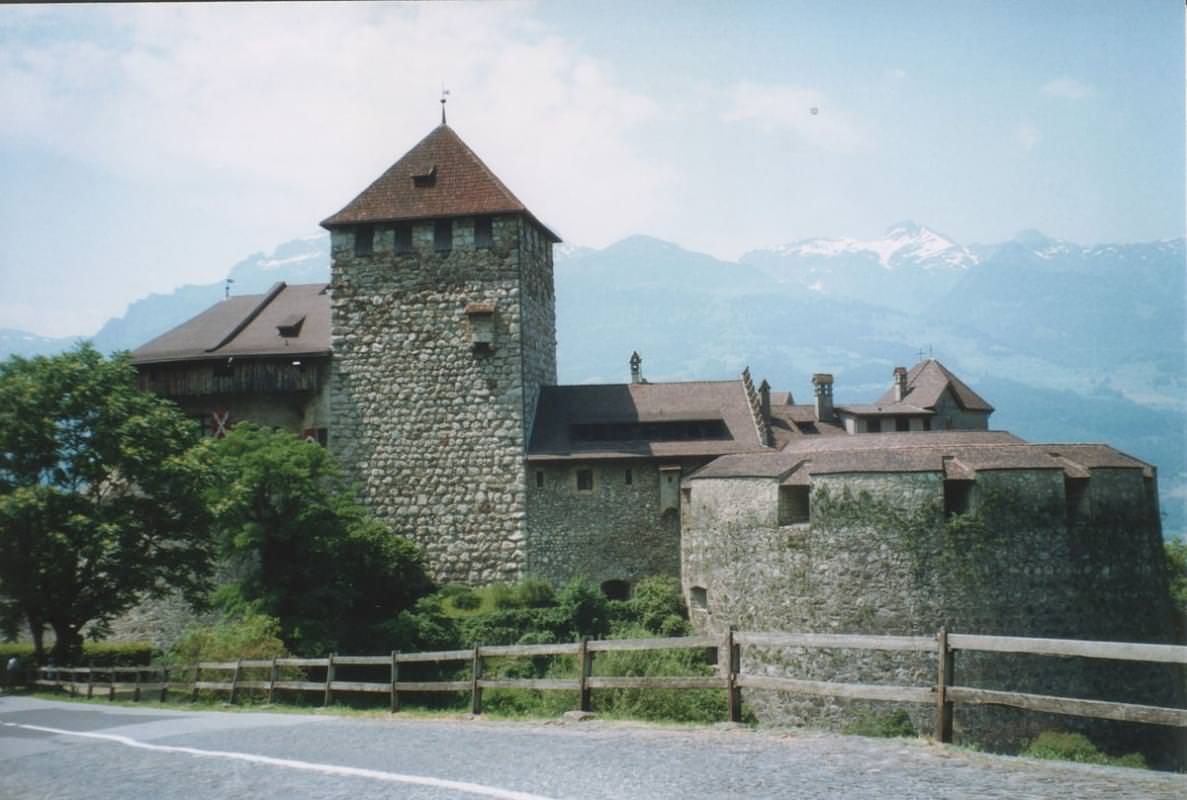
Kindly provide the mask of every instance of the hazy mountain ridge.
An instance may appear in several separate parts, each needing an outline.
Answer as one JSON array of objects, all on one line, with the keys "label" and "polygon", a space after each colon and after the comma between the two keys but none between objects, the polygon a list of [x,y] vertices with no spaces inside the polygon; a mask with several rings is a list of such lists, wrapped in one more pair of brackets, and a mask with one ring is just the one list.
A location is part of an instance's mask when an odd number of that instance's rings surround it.
[{"label": "hazy mountain ridge", "polygon": [[[628,379],[627,357],[636,349],[644,357],[643,374],[652,380],[722,379],[735,376],[746,366],[778,390],[790,389],[801,402],[810,399],[812,371],[834,372],[838,402],[869,402],[889,385],[892,367],[911,364],[930,350],[997,406],[993,424],[1034,440],[1103,441],[1159,465],[1168,530],[1184,530],[1187,491],[1187,385],[1184,333],[1184,240],[1082,246],[1027,231],[1005,243],[964,247],[920,225],[894,225],[871,251],[859,240],[813,240],[749,254],[733,264],[646,236],[633,236],[602,249],[567,246],[556,250],[558,364],[561,383],[622,382]],[[133,349],[222,299],[225,287],[222,282],[144,297],[93,337],[100,350]],[[324,235],[283,243],[271,253],[255,253],[231,268],[233,294],[259,294],[277,281],[308,283],[329,279],[329,241]],[[0,355],[49,353],[68,348],[78,337],[51,339],[17,331],[0,331]]]}]

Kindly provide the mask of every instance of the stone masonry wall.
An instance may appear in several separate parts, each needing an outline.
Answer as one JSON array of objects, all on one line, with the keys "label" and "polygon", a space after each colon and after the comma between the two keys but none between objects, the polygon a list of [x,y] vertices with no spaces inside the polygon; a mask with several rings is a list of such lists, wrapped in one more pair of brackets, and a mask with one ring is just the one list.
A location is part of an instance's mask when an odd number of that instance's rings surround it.
[{"label": "stone masonry wall", "polygon": [[[979,472],[970,514],[944,519],[941,473],[814,476],[811,523],[777,526],[775,482],[765,479],[691,480],[683,534],[683,583],[690,597],[705,589],[705,608],[692,611],[696,627],[718,633],[730,625],[743,630],[932,635],[942,626],[968,633],[1158,642],[1171,639],[1161,544],[1152,531],[1139,470],[1096,470],[1090,482],[1091,517],[1068,524],[1061,471]],[[966,685],[1162,705],[1182,703],[1181,676],[1168,667],[1017,655],[960,653],[956,661],[957,682]],[[935,683],[934,655],[816,650],[746,648],[742,657],[745,672],[821,680],[925,686]],[[1166,755],[1182,744],[1168,729],[1027,713],[1004,708],[957,706],[957,737],[1007,749],[1045,728],[1084,730],[1104,745]],[[747,691],[744,699],[764,721],[842,726],[860,713],[885,713],[900,706]],[[920,732],[931,731],[932,708],[903,704]]]},{"label": "stone masonry wall", "polygon": [[[361,486],[363,501],[398,534],[408,536],[424,548],[432,574],[439,580],[479,584],[520,578],[525,560],[525,492],[522,463],[528,431],[524,420],[542,382],[555,380],[555,316],[551,293],[551,247],[530,221],[514,214],[493,219],[493,246],[481,249],[474,247],[474,218],[454,218],[452,249],[445,254],[434,251],[432,220],[412,225],[413,254],[395,254],[393,227],[376,227],[373,255],[355,256],[353,229],[332,232],[333,333],[334,365],[331,394],[330,447]],[[494,346],[491,352],[474,351],[467,304],[494,303]]]},{"label": "stone masonry wall", "polygon": [[[680,557],[679,509],[664,510],[661,501],[660,479],[666,479],[655,462],[623,461],[530,463],[527,467],[529,536],[528,573],[559,584],[579,575],[599,585],[608,580],[619,580],[634,584],[638,579],[653,575],[680,576]],[[592,490],[578,490],[577,471],[592,470]],[[628,469],[632,483],[625,483]],[[685,474],[693,465],[685,465]]]}]

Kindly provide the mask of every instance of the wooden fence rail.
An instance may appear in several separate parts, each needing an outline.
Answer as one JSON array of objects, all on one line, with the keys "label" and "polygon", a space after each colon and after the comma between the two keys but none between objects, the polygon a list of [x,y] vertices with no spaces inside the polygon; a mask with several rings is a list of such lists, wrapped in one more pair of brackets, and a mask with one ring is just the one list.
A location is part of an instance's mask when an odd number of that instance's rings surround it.
[{"label": "wooden fence rail", "polygon": [[[990,704],[1058,714],[1182,727],[1187,727],[1187,709],[1172,708],[957,686],[956,653],[970,651],[1086,658],[1187,665],[1187,646],[956,634],[942,630],[933,637],[727,631],[723,637],[695,636],[674,638],[595,640],[539,645],[483,646],[462,650],[365,656],[330,655],[323,658],[278,658],[196,663],[187,667],[41,667],[36,683],[92,697],[97,689],[113,700],[118,692],[131,692],[137,701],[147,692],[158,692],[162,701],[170,690],[188,692],[195,701],[200,691],[227,692],[233,704],[242,690],[266,691],[271,703],[276,691],[321,692],[324,705],[332,703],[335,692],[387,693],[393,713],[399,710],[401,692],[469,692],[473,714],[481,713],[484,689],[564,690],[577,692],[579,709],[592,711],[594,689],[725,689],[729,720],[741,721],[741,690],[751,689],[865,700],[934,704],[936,739],[950,743],[955,704]],[[934,686],[908,686],[838,682],[746,674],[741,671],[741,652],[743,648],[788,648],[935,653],[938,674]],[[592,667],[596,653],[674,649],[712,651],[716,655],[717,674],[697,676],[593,676]],[[578,662],[576,678],[484,678],[485,658],[532,658],[545,656],[574,656]],[[401,679],[400,664],[469,662],[469,679],[416,681]],[[337,680],[336,671],[341,666],[387,668],[386,681]],[[324,669],[324,680],[293,679],[280,670]],[[244,672],[267,673],[267,678],[245,678]],[[202,679],[218,672],[220,680]],[[169,680],[187,674],[191,680]]]}]

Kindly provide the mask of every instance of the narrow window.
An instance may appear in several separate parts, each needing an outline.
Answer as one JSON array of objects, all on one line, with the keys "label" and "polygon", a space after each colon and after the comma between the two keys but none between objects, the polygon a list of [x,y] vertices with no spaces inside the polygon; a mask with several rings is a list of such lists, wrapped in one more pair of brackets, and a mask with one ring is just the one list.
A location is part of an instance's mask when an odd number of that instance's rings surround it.
[{"label": "narrow window", "polygon": [[452,247],[452,221],[447,219],[445,220],[437,220],[434,224],[434,247],[437,252],[445,253],[451,251]]},{"label": "narrow window", "polygon": [[490,248],[493,244],[492,221],[492,217],[478,217],[475,219],[474,234],[474,243],[476,248],[483,249]]},{"label": "narrow window", "polygon": [[809,486],[781,486],[779,490],[778,507],[778,520],[780,525],[786,525],[806,523],[810,521],[809,508]]},{"label": "narrow window", "polygon": [[699,586],[695,586],[690,588],[689,598],[691,607],[696,610],[707,611],[707,590],[703,587]]},{"label": "narrow window", "polygon": [[576,483],[578,491],[589,492],[593,490],[593,469],[579,469],[576,473]]},{"label": "narrow window", "polygon": [[895,430],[899,432],[905,432],[910,430],[910,418],[906,417],[897,417],[895,420]]},{"label": "narrow window", "polygon": [[412,239],[412,226],[408,223],[397,223],[394,229],[394,252],[397,254],[409,254],[413,252]]},{"label": "narrow window", "polygon": [[537,488],[543,488],[545,483],[545,478],[543,470],[537,470],[535,474],[535,480]]},{"label": "narrow window", "polygon": [[1089,513],[1088,494],[1089,478],[1065,478],[1066,524],[1070,526],[1088,519]]},{"label": "narrow window", "polygon": [[922,427],[924,431],[931,431],[931,417],[924,417],[922,420]]},{"label": "narrow window", "polygon": [[969,513],[971,507],[971,503],[974,481],[968,480],[944,480],[944,504],[946,516]]},{"label": "narrow window", "polygon": [[372,254],[373,250],[374,229],[372,225],[358,225],[355,230],[354,251],[354,256],[367,256]]},{"label": "narrow window", "polygon": [[625,475],[624,479],[625,485],[633,485],[633,477],[632,470],[628,467],[625,471]]},{"label": "narrow window", "polygon": [[630,597],[630,585],[627,581],[621,580],[609,580],[601,583],[601,589],[606,598],[612,600],[628,600]]}]

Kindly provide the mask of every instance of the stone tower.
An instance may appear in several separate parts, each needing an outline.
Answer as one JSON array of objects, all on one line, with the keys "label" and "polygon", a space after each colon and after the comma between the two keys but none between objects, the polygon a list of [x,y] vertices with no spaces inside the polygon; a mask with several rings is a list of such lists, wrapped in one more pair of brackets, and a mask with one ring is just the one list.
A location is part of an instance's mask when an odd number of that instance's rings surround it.
[{"label": "stone tower", "polygon": [[329,446],[361,487],[365,503],[396,532],[422,545],[437,580],[477,584],[520,578],[525,562],[526,496],[524,458],[541,386],[556,383],[555,311],[552,245],[560,239],[536,219],[449,126],[442,123],[339,212],[322,222],[332,238],[332,345],[334,354],[330,396]]}]

